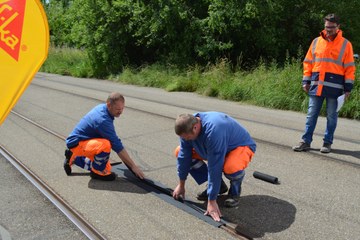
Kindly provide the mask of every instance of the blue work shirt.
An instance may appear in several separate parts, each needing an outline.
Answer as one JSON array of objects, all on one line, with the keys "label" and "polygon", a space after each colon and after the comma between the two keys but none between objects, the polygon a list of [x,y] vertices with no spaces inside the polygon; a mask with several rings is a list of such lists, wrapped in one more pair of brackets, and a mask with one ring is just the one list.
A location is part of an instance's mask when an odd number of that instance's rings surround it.
[{"label": "blue work shirt", "polygon": [[80,141],[85,140],[96,138],[103,138],[109,140],[111,144],[112,149],[117,153],[123,150],[124,146],[119,138],[116,134],[115,128],[113,123],[114,117],[110,113],[107,108],[106,104],[100,104],[95,107],[82,118],[73,130],[66,140],[66,144],[69,149],[77,145]]},{"label": "blue work shirt", "polygon": [[199,155],[208,162],[208,195],[210,200],[216,200],[220,187],[224,163],[225,155],[239,146],[248,146],[254,153],[256,150],[256,143],[251,137],[247,130],[231,117],[223,113],[217,112],[200,112],[193,115],[200,118],[201,124],[201,131],[196,139],[187,141],[181,138],[180,139],[180,149],[177,160],[178,175],[181,180],[186,180],[188,173],[189,173],[192,161],[192,149],[194,148]]}]

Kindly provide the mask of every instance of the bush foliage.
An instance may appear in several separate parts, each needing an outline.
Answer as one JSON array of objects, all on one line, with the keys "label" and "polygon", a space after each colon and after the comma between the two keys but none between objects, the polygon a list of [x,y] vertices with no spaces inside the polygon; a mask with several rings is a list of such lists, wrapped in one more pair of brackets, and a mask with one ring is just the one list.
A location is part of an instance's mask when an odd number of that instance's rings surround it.
[{"label": "bush foliage", "polygon": [[317,1],[305,0],[294,1],[282,0],[202,0],[194,1],[172,0],[50,0],[44,2],[51,31],[51,41],[54,46],[60,47],[64,46],[85,49],[89,57],[92,70],[96,77],[101,77],[122,72],[124,66],[140,66],[159,62],[187,68],[188,66],[214,64],[221,59],[227,59],[233,68],[250,69],[257,65],[260,59],[268,63],[274,60],[280,64],[284,64],[287,57],[303,58],[312,39],[317,36],[323,28],[323,18],[327,13],[335,12],[341,16],[342,20],[341,27],[344,31],[345,35],[353,44],[355,51],[359,51],[360,43],[360,23],[357,18],[360,1],[354,0],[348,1],[336,0],[332,1],[322,0]]}]

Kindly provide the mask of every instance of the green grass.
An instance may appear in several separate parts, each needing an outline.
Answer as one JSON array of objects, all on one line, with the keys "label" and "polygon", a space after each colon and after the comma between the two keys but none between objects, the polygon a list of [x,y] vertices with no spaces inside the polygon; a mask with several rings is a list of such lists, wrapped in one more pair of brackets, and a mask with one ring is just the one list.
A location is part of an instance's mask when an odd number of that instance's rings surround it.
[{"label": "green grass", "polygon": [[[301,87],[302,71],[302,63],[298,60],[292,59],[283,67],[278,67],[275,62],[268,66],[260,61],[258,66],[251,71],[235,71],[231,70],[230,64],[224,60],[220,61],[215,65],[205,67],[195,66],[191,66],[184,70],[181,70],[173,66],[168,66],[157,64],[149,65],[136,69],[129,67],[125,67],[121,73],[114,75],[109,75],[108,79],[114,81],[142,86],[162,88],[168,91],[180,91],[195,92],[202,95],[251,104],[269,108],[306,112],[307,108],[308,100],[307,94],[303,92]],[[94,77],[88,57],[83,51],[66,48],[51,48],[47,59],[40,71],[78,77]],[[354,88],[349,99],[340,111],[338,116],[353,119],[360,120],[360,85],[359,81],[355,81]],[[360,76],[359,64],[357,64],[357,76]],[[326,115],[324,106],[322,110],[322,115]]]},{"label": "green grass", "polygon": [[86,77],[93,77],[92,71],[91,67],[90,62],[85,52],[80,50],[68,48],[56,48],[50,47],[48,57],[44,64],[41,67],[40,71],[46,72],[63,75],[68,75],[81,78]]}]

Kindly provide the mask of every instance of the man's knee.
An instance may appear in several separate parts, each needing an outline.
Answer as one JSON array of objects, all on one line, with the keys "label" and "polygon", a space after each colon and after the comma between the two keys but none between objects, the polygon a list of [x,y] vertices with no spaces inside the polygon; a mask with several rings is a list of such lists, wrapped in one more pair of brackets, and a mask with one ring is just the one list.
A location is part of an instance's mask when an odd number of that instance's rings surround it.
[{"label": "man's knee", "polygon": [[111,144],[109,140],[105,139],[100,139],[99,142],[100,147],[99,148],[99,152],[103,152],[110,153],[111,149]]},{"label": "man's knee", "polygon": [[224,172],[225,177],[231,181],[242,181],[245,175],[245,170],[240,170],[234,173],[228,174]]}]

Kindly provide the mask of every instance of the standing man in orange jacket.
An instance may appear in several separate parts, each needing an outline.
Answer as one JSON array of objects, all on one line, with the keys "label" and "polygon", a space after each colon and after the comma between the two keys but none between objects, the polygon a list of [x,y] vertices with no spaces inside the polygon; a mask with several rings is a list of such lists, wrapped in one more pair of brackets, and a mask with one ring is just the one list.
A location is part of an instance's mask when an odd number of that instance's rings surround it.
[{"label": "standing man in orange jacket", "polygon": [[319,37],[315,38],[310,46],[303,63],[304,68],[303,73],[303,90],[309,94],[309,103],[306,123],[305,126],[305,132],[299,145],[293,147],[293,150],[299,152],[309,150],[313,135],[321,107],[326,98],[327,124],[323,140],[323,145],[320,150],[323,153],[330,153],[334,135],[337,124],[338,113],[337,110],[337,98],[345,93],[345,99],[348,98],[353,87],[355,78],[355,67],[352,44],[342,36],[342,32],[339,28],[340,24],[338,16],[334,14],[328,14],[324,19],[325,25],[325,29],[321,32]]}]

